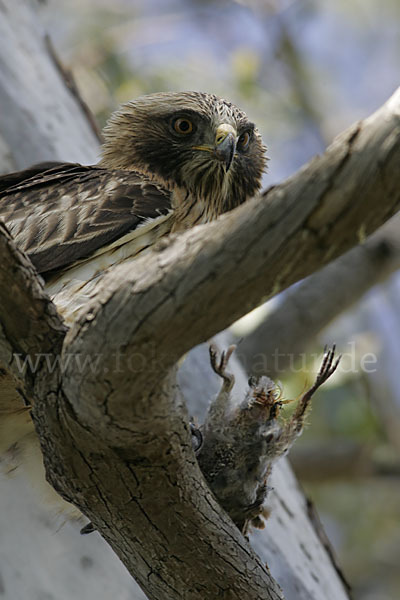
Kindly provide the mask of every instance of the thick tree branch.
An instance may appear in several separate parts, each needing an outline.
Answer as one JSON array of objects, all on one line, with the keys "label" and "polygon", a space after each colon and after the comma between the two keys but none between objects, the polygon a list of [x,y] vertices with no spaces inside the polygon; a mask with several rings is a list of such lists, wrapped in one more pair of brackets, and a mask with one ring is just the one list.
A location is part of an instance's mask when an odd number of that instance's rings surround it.
[{"label": "thick tree branch", "polygon": [[[32,375],[32,392],[35,397],[34,416],[41,439],[49,477],[63,496],[71,500],[89,516],[151,598],[281,598],[280,591],[227,516],[223,513],[204,484],[191,448],[185,409],[175,387],[174,362],[191,346],[232,322],[254,305],[340,254],[386,219],[398,207],[399,112],[398,95],[380,113],[348,132],[325,154],[292,179],[212,225],[194,230],[132,265],[114,270],[100,282],[92,307],[64,341],[63,358],[72,357],[63,373]],[[0,86],[11,115],[15,107],[6,84]],[[60,146],[50,148],[52,156],[65,149],[63,133],[57,136]],[[5,137],[18,147],[13,127],[5,127]],[[99,355],[95,365],[79,363],[77,359]],[[37,139],[41,151],[50,149],[34,131],[28,138]],[[74,141],[64,158],[76,159]],[[93,135],[82,143],[84,149],[93,147]],[[58,111],[46,109],[59,125]],[[31,51],[43,54],[43,41]],[[17,160],[28,161],[29,151]],[[31,352],[39,351],[32,341]],[[15,96],[24,97],[18,88]]]},{"label": "thick tree branch", "polygon": [[5,226],[0,222],[0,330],[0,364],[8,370],[15,378],[21,391],[27,400],[30,400],[33,382],[31,369],[22,369],[26,356],[39,358],[41,354],[56,355],[60,353],[66,329],[53,304],[43,289],[32,263],[17,248]]},{"label": "thick tree branch", "polygon": [[[238,570],[238,564],[247,564],[235,533],[226,522],[228,539],[235,539],[235,545],[222,550],[216,541],[221,517],[206,488],[193,496],[202,481],[192,457],[184,412],[173,391],[173,365],[183,352],[232,322],[267,296],[303,277],[349,248],[391,216],[400,204],[398,161],[400,156],[399,91],[380,111],[339,138],[326,153],[285,183],[210,225],[189,232],[135,263],[134,272],[129,264],[116,268],[99,283],[94,303],[66,338],[63,357],[97,355],[96,368],[78,368],[72,361],[67,367],[61,395],[57,402],[38,389],[35,419],[41,435],[50,476],[57,489],[81,508],[90,517],[151,597],[180,597],[171,587],[170,574],[180,563],[180,572],[174,585],[194,585],[193,597],[214,597],[216,581],[209,578],[208,567],[193,572],[193,565],[185,559],[188,543],[201,524],[202,537],[195,546],[200,563],[206,565],[210,546],[217,574],[227,560],[236,567],[224,571],[233,598],[243,594],[243,582],[250,577],[246,567]],[[252,587],[245,595],[259,594],[258,584],[266,585],[266,574],[253,563]],[[176,544],[170,525],[179,515],[186,524]],[[158,578],[150,578],[147,565],[157,565]],[[160,490],[146,489],[150,472],[152,484],[160,482]],[[169,540],[168,553],[162,554],[160,539]],[[117,369],[114,355],[122,350]],[[121,541],[121,523],[128,534]],[[273,582],[269,582],[271,593],[278,594]],[[209,581],[207,596],[201,582]],[[158,494],[158,504],[153,502],[153,494]],[[146,524],[146,546],[142,543]],[[136,353],[137,364],[131,363]]]},{"label": "thick tree branch", "polygon": [[[133,352],[139,352],[144,365],[154,360],[164,374],[185,351],[224,328],[262,301],[319,268],[344,252],[371,233],[399,209],[400,200],[400,89],[379,111],[343,134],[331,145],[323,156],[317,158],[286,182],[224,216],[214,223],[198,228],[178,237],[167,247],[135,261],[135,270],[128,263],[116,268],[99,282],[95,301],[73,329],[68,339],[69,351],[74,353],[95,352],[99,339],[103,339],[107,349],[99,358],[98,369],[103,373],[113,355],[122,346],[126,352],[119,365],[128,378],[129,388],[120,385],[121,374],[112,373],[107,376],[107,381],[116,392],[109,398],[108,409],[112,415],[114,404],[124,416],[124,406],[129,406],[127,391],[142,390],[148,386],[148,372],[146,368],[132,378],[127,360]],[[70,398],[90,397],[99,384],[98,373],[92,375],[87,368],[79,376],[69,370],[67,394]],[[86,403],[77,402],[73,405],[77,413],[89,410]],[[92,407],[93,413],[89,421],[98,416],[96,407]],[[89,415],[80,414],[86,422]]]},{"label": "thick tree branch", "polygon": [[271,311],[257,328],[242,340],[239,350],[240,358],[248,371],[255,374],[267,373],[272,377],[281,375],[286,368],[293,366],[302,353],[306,351],[321,331],[340,314],[354,304],[373,286],[384,281],[391,274],[400,267],[400,243],[399,239],[400,217],[395,217],[362,245],[356,247],[318,272],[314,274],[286,293],[276,308]]},{"label": "thick tree branch", "polygon": [[103,410],[102,418],[113,432],[114,441],[110,447],[110,435],[105,440],[95,429],[84,426],[77,419],[67,398],[46,395],[46,402],[36,402],[34,413],[45,450],[45,462],[52,483],[62,495],[76,504],[94,523],[151,599],[209,599],[220,598],[278,599],[282,597],[279,589],[240,533],[216,502],[201,475],[191,447],[185,410],[175,389],[174,373],[159,384],[154,373],[150,388],[140,398],[130,394],[131,414],[122,433],[129,432],[130,444],[121,444],[121,425],[107,415],[107,399],[97,395]]}]

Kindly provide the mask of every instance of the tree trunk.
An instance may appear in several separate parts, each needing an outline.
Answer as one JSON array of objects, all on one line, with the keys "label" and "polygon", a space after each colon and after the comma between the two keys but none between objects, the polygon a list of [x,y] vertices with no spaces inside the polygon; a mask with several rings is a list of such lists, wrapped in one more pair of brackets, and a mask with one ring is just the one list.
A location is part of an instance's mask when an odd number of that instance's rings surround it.
[{"label": "tree trunk", "polygon": [[[262,300],[322,266],[373,231],[397,210],[400,202],[399,170],[399,92],[378,113],[344,133],[326,152],[291,179],[209,225],[203,226],[172,239],[168,244],[129,265],[121,265],[100,278],[91,303],[67,332],[27,261],[15,249],[6,232],[2,234],[3,251],[0,275],[2,336],[0,344],[4,366],[14,376],[25,400],[32,403],[35,425],[40,436],[48,478],[64,498],[74,503],[93,523],[151,599],[281,599],[282,592],[258,556],[216,502],[200,472],[191,447],[187,412],[176,384],[176,364],[184,353],[224,328]],[[10,63],[0,63],[0,99],[7,123],[0,122],[1,148],[8,153],[8,163],[21,168],[40,159],[86,160],[97,152],[96,136],[62,71],[57,66],[28,2],[15,6],[10,3],[3,15],[4,31],[0,43],[10,54]],[[345,586],[310,518],[310,509],[284,460],[274,472],[273,516],[262,534],[255,535],[251,542],[281,584],[286,598],[322,598],[338,600],[348,597]],[[191,379],[191,386],[181,385],[188,400],[196,402],[196,372],[203,406],[207,398],[211,370],[197,354],[187,360],[180,381]],[[15,355],[42,357],[35,372],[19,370]],[[16,291],[14,306],[7,311],[7,284],[11,277]],[[49,369],[44,356],[61,357],[63,368]],[[18,134],[19,120],[28,113],[31,129]],[[96,357],[96,363],[78,368],[77,357]],[[127,593],[131,583],[121,575],[115,585]],[[27,335],[18,336],[19,323],[27,322]],[[87,547],[98,547],[99,537],[94,533]],[[80,587],[88,589],[92,583],[81,577]],[[26,73],[41,73],[32,81]],[[47,106],[50,98],[56,98],[52,108]],[[33,309],[35,320],[25,317]],[[54,114],[53,130],[48,125]],[[76,546],[84,543],[77,535]]]}]

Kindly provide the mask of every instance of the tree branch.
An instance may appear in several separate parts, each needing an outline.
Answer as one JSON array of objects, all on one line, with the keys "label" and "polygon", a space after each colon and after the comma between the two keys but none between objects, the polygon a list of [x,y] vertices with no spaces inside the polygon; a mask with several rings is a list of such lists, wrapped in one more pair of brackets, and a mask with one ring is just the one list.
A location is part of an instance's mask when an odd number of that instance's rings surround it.
[{"label": "tree branch", "polygon": [[[258,598],[282,598],[280,590],[228,517],[222,512],[203,481],[192,451],[185,410],[176,388],[174,363],[186,350],[232,322],[262,300],[329,261],[376,228],[395,211],[399,203],[399,93],[379,113],[347,132],[327,152],[292,179],[211,225],[193,230],[131,265],[115,269],[99,281],[94,302],[65,339],[62,352],[66,368],[32,377],[35,423],[40,436],[49,478],[62,495],[73,502],[89,517],[151,598]],[[12,103],[6,86],[0,86],[11,110]],[[95,365],[77,361],[92,356],[98,358]],[[6,132],[13,142],[13,128],[5,127]],[[31,352],[39,351],[33,340]],[[0,286],[10,281],[3,277]]]},{"label": "tree branch", "polygon": [[[73,502],[100,526],[101,532],[151,598],[180,599],[186,592],[188,584],[195,587],[187,597],[196,598],[239,598],[245,594],[249,598],[282,599],[280,590],[229,518],[221,509],[202,478],[192,450],[187,428],[188,419],[175,385],[175,372],[160,382],[155,381],[147,400],[152,410],[147,422],[143,415],[133,416],[130,448],[118,448],[117,438],[112,448],[99,442],[98,436],[81,425],[75,418],[59,384],[58,389],[53,384],[62,378],[59,369],[50,370],[44,377],[40,368],[31,373],[27,368],[32,395],[37,399],[33,413],[45,450],[45,463],[53,483],[64,498]],[[33,268],[28,261],[15,247],[6,229],[2,227],[0,238],[2,244],[4,265],[0,272],[2,284],[13,274],[13,308],[9,307],[10,297],[2,294],[13,318],[8,320],[5,339],[10,347],[21,343],[14,330],[14,318],[27,336],[21,344],[31,352],[48,349],[54,354],[55,348],[60,348],[65,329],[51,303],[42,291]],[[176,520],[185,524],[185,533],[176,535]],[[159,420],[166,422],[167,426],[157,427]],[[198,531],[202,534],[202,544],[198,538]],[[28,318],[24,311],[30,306]],[[194,572],[194,560],[199,564]],[[209,561],[211,547],[213,560]],[[223,578],[215,576],[223,573]]]},{"label": "tree branch", "polygon": [[[113,442],[111,447],[109,435],[105,440],[95,429],[82,425],[76,417],[66,397],[47,397],[46,401],[35,403],[35,423],[41,434],[47,471],[54,486],[66,499],[71,501],[90,518],[150,598],[178,599],[183,598],[241,598],[275,600],[283,597],[278,587],[241,534],[216,502],[201,475],[191,447],[187,415],[175,388],[175,378],[172,374],[160,383],[153,380],[151,391],[146,390],[146,398],[130,395],[131,415],[125,426],[122,443],[119,423],[107,414],[107,398],[97,395],[103,409],[102,418],[113,431]],[[131,444],[124,444],[127,431]]]},{"label": "tree branch", "polygon": [[33,383],[32,373],[31,369],[22,368],[27,356],[39,358],[41,354],[56,355],[60,353],[66,329],[53,304],[45,292],[30,260],[17,248],[5,226],[0,222],[0,330],[0,362],[14,377],[18,383],[20,391],[27,401],[31,399]]},{"label": "tree branch", "polygon": [[[129,356],[140,351],[143,364],[155,362],[164,374],[187,350],[223,329],[262,301],[319,268],[344,252],[371,233],[397,211],[400,205],[400,88],[379,111],[343,134],[331,145],[323,156],[317,158],[286,182],[208,225],[197,228],[178,237],[167,247],[135,261],[135,270],[128,264],[120,265],[99,281],[94,302],[73,328],[68,338],[69,348],[73,353],[94,352],[100,338],[108,350],[99,357],[98,368],[102,373],[112,358],[121,346],[125,351],[119,366],[128,377],[130,391],[141,390],[148,386],[147,368],[133,378],[129,374]],[[86,369],[78,376],[69,370],[68,393],[69,397],[92,396],[93,387],[99,386],[98,375]],[[109,401],[109,411],[114,403],[121,409],[126,403],[126,390],[123,386]],[[120,374],[111,373],[108,378],[114,390],[118,388]],[[78,401],[74,406],[78,414],[82,407]]]},{"label": "tree branch", "polygon": [[[392,215],[400,204],[398,161],[400,157],[399,116],[400,91],[380,111],[339,138],[325,153],[288,181],[214,223],[179,236],[150,255],[135,261],[134,271],[129,264],[115,268],[98,283],[94,303],[67,336],[63,352],[66,356],[97,356],[96,369],[93,365],[80,368],[72,361],[67,365],[61,395],[53,399],[41,389],[34,410],[36,425],[41,434],[48,473],[57,490],[89,516],[151,597],[178,598],[184,584],[199,590],[192,597],[215,597],[218,584],[214,574],[222,571],[233,598],[243,594],[246,579],[246,598],[256,597],[269,578],[253,556],[252,577],[247,569],[250,553],[212,499],[201,478],[191,452],[186,415],[173,389],[175,382],[173,364],[187,349],[228,325],[267,296],[311,272],[350,247]],[[196,542],[196,554],[201,565],[195,572],[187,554],[197,530],[203,534]],[[170,525],[178,520],[186,523],[177,542]],[[227,539],[235,540],[234,546],[217,543],[222,526]],[[212,547],[214,578],[210,576],[207,558]],[[180,567],[172,590],[171,572],[176,570],[178,560]],[[269,594],[279,594],[272,581],[268,580]],[[158,577],[152,577],[148,565],[156,566]],[[168,551],[163,552],[161,540],[169,540]],[[116,369],[114,356],[123,348]],[[135,353],[140,366],[131,363]],[[203,583],[208,582],[207,596]]]},{"label": "tree branch", "polygon": [[321,331],[340,314],[354,304],[372,287],[382,282],[400,266],[399,217],[395,217],[362,245],[356,247],[318,272],[315,273],[286,293],[277,306],[270,312],[259,326],[242,340],[239,350],[240,357],[248,372],[255,374],[268,373],[270,377],[278,376],[299,358],[301,353],[305,352]]}]

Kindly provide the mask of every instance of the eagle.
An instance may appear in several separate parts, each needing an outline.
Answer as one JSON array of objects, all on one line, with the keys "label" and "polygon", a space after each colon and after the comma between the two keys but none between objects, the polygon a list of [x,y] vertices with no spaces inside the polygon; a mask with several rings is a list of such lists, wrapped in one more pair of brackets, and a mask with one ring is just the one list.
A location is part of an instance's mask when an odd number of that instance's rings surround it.
[{"label": "eagle", "polygon": [[[256,127],[240,109],[230,102],[208,93],[189,91],[160,93],[143,96],[125,104],[111,116],[103,132],[104,141],[99,163],[91,166],[69,163],[44,163],[0,177],[0,216],[13,236],[18,247],[27,254],[45,282],[47,290],[67,322],[75,320],[81,309],[86,306],[98,275],[118,263],[133,259],[153,246],[160,238],[213,220],[255,195],[260,188],[263,173],[266,167],[266,150]],[[16,447],[24,440],[30,449],[36,441],[29,415],[4,389],[7,382],[4,378],[0,383],[0,453]]]},{"label": "eagle", "polygon": [[104,130],[101,162],[93,166],[59,163],[47,163],[0,178],[0,214],[20,249],[26,252],[38,271],[46,281],[49,294],[58,299],[57,305],[65,317],[75,319],[80,308],[86,305],[90,294],[90,285],[100,273],[115,263],[128,260],[152,246],[160,237],[211,221],[244,202],[259,190],[266,163],[265,150],[259,132],[243,111],[230,102],[207,93],[195,92],[159,93],[143,96],[124,105],[111,116]]}]

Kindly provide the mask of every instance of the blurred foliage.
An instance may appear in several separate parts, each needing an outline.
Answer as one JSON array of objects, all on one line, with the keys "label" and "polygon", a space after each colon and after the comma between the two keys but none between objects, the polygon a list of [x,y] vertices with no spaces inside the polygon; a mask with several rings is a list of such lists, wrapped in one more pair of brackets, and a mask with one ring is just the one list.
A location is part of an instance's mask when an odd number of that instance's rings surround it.
[{"label": "blurred foliage", "polygon": [[[139,95],[162,90],[202,89],[229,98],[243,108],[257,124],[269,149],[270,161],[265,183],[269,185],[289,175],[315,154],[321,152],[334,136],[354,121],[367,115],[385,101],[399,84],[400,26],[400,3],[396,0],[339,0],[332,2],[324,0],[155,0],[84,0],[48,0],[45,15],[56,46],[65,62],[71,67],[83,96],[102,126],[111,111],[119,104]],[[400,554],[400,481],[394,477],[390,479],[367,478],[345,483],[333,482],[307,485],[307,489],[316,500],[345,570],[355,587],[355,598],[359,600],[393,600],[400,597],[400,578],[397,558]],[[343,439],[356,440],[379,449],[390,443],[389,417],[383,418],[381,397],[387,398],[400,388],[399,375],[393,363],[389,374],[384,368],[387,356],[373,376],[361,371],[340,376],[322,390],[314,403],[312,425],[298,443],[322,440],[340,444]],[[357,336],[370,348],[369,328],[373,330],[377,356],[400,337],[400,323],[385,328],[385,322],[377,323],[376,313],[355,308],[344,323],[335,323],[326,336],[344,345]],[[301,373],[284,382],[285,397],[295,397],[305,386],[305,374]],[[378,309],[384,319],[390,312],[381,299]],[[400,314],[397,290],[391,311]]]},{"label": "blurred foliage", "polygon": [[[332,3],[327,1],[214,1],[202,2],[171,0],[117,0],[112,3],[96,0],[62,2],[49,0],[50,14],[49,21],[62,54],[72,67],[83,95],[103,125],[107,115],[120,103],[141,94],[170,89],[203,89],[228,97],[244,108],[258,124],[270,149],[271,156],[269,182],[274,182],[288,175],[316,153],[321,152],[333,135],[383,102],[395,87],[399,34],[392,24],[400,12],[396,2],[387,2],[386,13],[371,0]],[[372,74],[379,67],[380,85],[376,86]],[[59,18],[61,8],[64,18]]]}]

